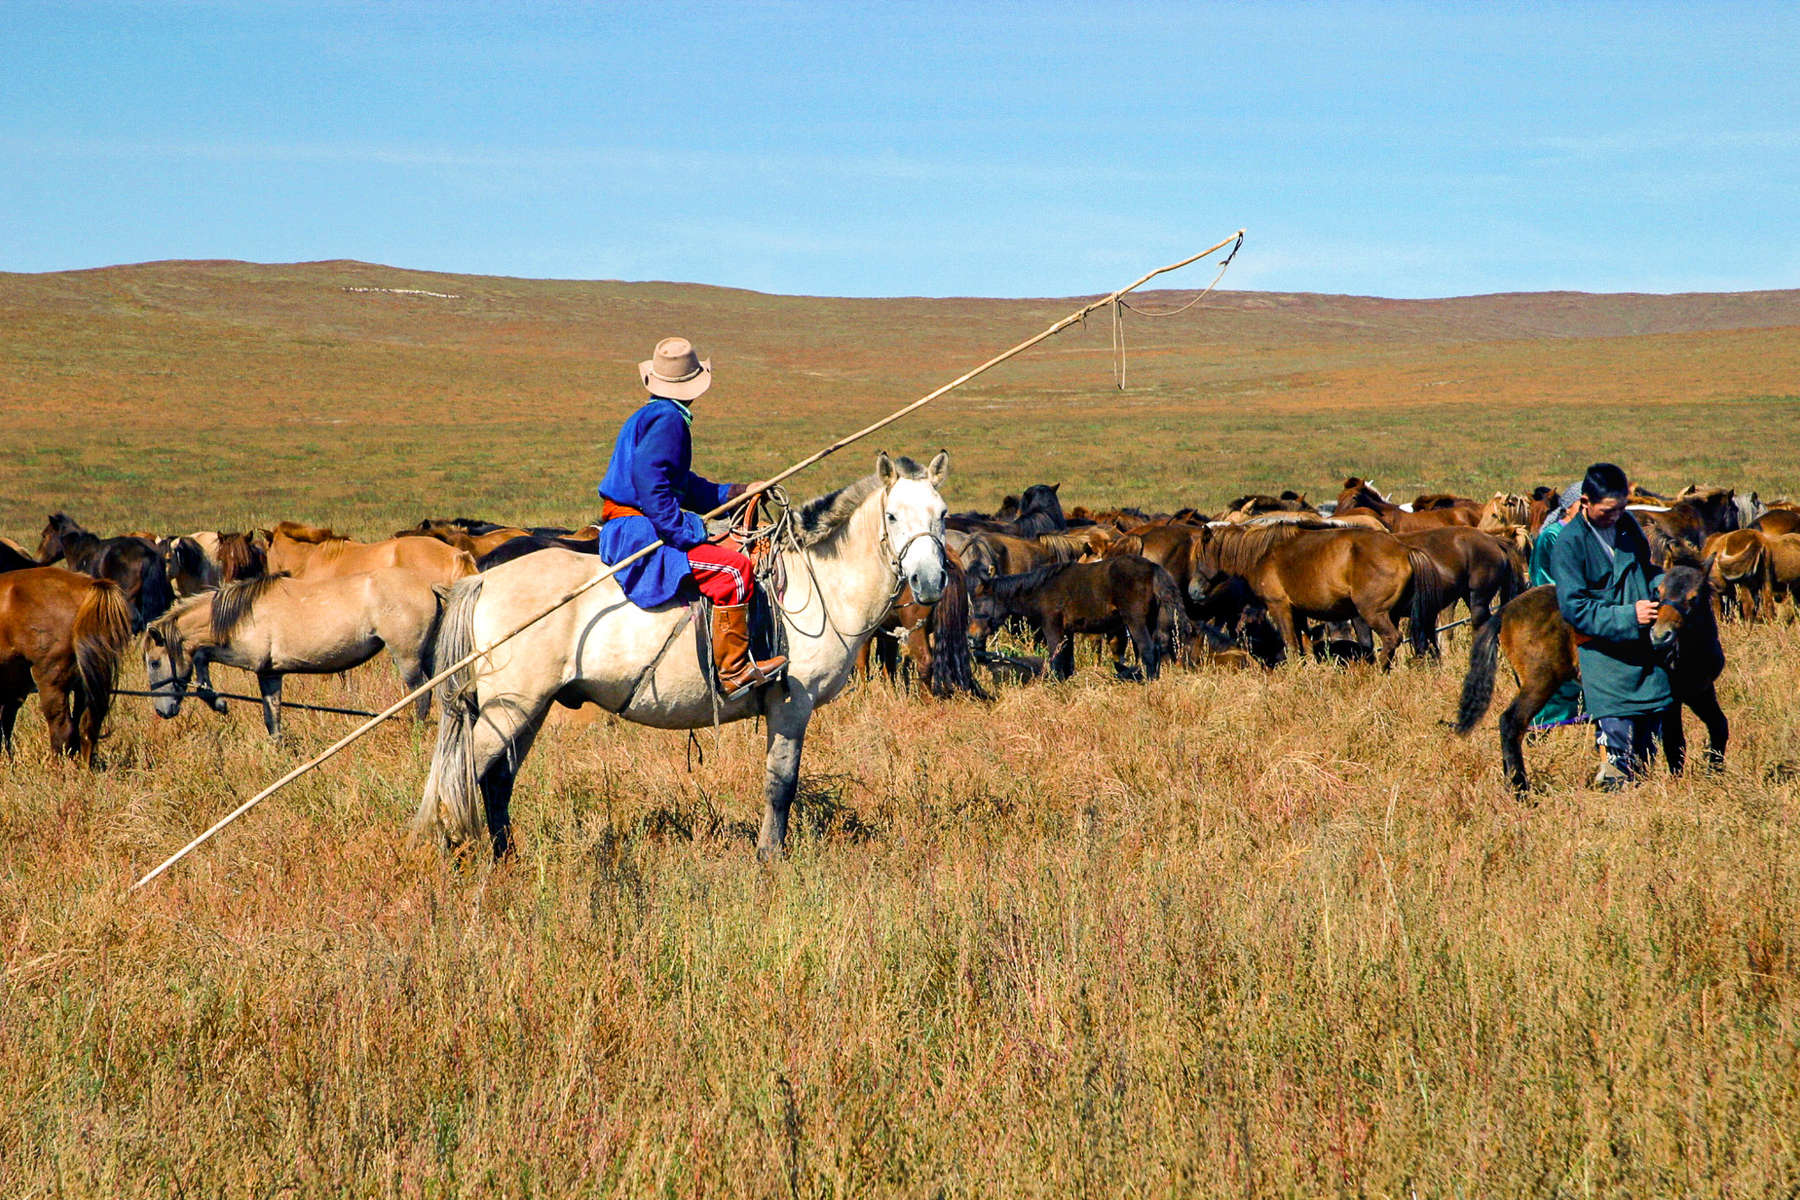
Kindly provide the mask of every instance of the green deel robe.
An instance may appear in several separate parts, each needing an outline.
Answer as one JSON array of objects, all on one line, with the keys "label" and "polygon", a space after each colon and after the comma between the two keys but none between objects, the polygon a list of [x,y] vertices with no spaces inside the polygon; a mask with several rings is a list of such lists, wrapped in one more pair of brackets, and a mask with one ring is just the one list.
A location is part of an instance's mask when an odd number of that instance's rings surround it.
[{"label": "green deel robe", "polygon": [[1635,601],[1653,598],[1660,572],[1653,566],[1647,541],[1632,514],[1624,513],[1616,524],[1617,554],[1608,548],[1584,516],[1573,520],[1552,546],[1548,566],[1555,581],[1559,610],[1575,630],[1590,639],[1578,648],[1581,682],[1587,712],[1597,717],[1636,717],[1662,712],[1671,702],[1672,694],[1663,654],[1651,645],[1647,628],[1636,623]]}]

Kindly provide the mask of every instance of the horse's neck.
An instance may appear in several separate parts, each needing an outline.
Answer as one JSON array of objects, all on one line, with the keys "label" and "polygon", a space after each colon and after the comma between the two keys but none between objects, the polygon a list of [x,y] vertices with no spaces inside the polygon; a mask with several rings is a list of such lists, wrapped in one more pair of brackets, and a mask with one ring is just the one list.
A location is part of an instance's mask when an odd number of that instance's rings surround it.
[{"label": "horse's neck", "polygon": [[[806,548],[786,553],[789,582],[802,577],[817,581],[818,601],[828,609],[831,625],[846,636],[870,628],[888,611],[895,591],[894,582],[881,542],[881,520],[884,512],[880,492],[876,492],[853,512],[846,527],[836,535],[836,553],[823,555]],[[808,620],[802,617],[795,632],[803,636]]]}]

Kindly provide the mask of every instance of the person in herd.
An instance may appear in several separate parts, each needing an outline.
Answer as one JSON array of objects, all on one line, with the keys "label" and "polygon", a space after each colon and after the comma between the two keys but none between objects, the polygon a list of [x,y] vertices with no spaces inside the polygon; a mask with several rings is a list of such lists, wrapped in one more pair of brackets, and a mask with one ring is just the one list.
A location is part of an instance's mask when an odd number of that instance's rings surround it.
[{"label": "person in herd", "polygon": [[616,576],[630,601],[648,609],[673,600],[687,580],[713,602],[712,647],[721,690],[729,700],[777,679],[787,663],[784,657],[756,660],[750,655],[748,608],[755,579],[750,559],[739,551],[708,538],[708,528],[698,513],[711,510],[745,493],[746,484],[714,484],[691,471],[693,403],[712,385],[711,359],[701,360],[687,339],[669,336],[657,344],[651,358],[639,364],[640,377],[650,399],[626,419],[615,442],[608,469],[598,489],[603,503],[597,550],[605,563],[614,564],[660,540],[664,545],[623,568]]},{"label": "person in herd", "polygon": [[[1550,552],[1556,541],[1578,515],[1582,481],[1576,480],[1559,494],[1556,505],[1548,514],[1532,547],[1530,557],[1529,586],[1554,585],[1555,580],[1550,571]],[[1581,710],[1582,694],[1579,679],[1565,682],[1532,718],[1528,729],[1539,733],[1564,726],[1587,723],[1592,719]]]},{"label": "person in herd", "polygon": [[1582,482],[1579,514],[1553,542],[1548,564],[1561,614],[1575,631],[1582,689],[1587,711],[1597,719],[1606,756],[1595,783],[1610,791],[1640,776],[1673,699],[1668,672],[1647,633],[1656,616],[1655,587],[1659,576],[1646,537],[1626,508],[1629,486],[1625,473],[1611,462],[1591,465]]}]

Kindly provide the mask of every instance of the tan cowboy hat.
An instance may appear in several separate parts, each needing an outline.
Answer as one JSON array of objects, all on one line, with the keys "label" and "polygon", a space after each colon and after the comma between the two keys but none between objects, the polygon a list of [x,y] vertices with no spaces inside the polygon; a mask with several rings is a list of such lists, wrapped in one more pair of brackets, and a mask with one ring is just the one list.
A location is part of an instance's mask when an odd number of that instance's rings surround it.
[{"label": "tan cowboy hat", "polygon": [[695,399],[707,390],[713,380],[710,359],[700,360],[688,339],[669,336],[658,343],[651,359],[642,361],[639,365],[642,381],[652,395],[685,402]]}]

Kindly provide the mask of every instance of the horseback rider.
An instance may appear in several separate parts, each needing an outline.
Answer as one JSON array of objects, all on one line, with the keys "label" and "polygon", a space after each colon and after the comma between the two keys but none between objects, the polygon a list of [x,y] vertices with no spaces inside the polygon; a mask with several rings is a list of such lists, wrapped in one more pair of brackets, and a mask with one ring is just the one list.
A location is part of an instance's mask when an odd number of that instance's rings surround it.
[{"label": "horseback rider", "polygon": [[622,569],[616,577],[630,601],[649,609],[674,599],[685,580],[692,579],[699,592],[713,601],[712,648],[720,689],[729,700],[777,679],[787,663],[782,656],[757,661],[750,655],[748,605],[755,582],[749,557],[719,541],[708,540],[708,529],[700,515],[744,494],[747,484],[715,484],[692,472],[691,406],[712,384],[711,359],[701,360],[687,339],[669,336],[658,343],[651,359],[639,363],[640,377],[651,398],[623,423],[599,491],[603,504],[597,550],[605,563],[615,563],[659,540],[665,544]]}]

